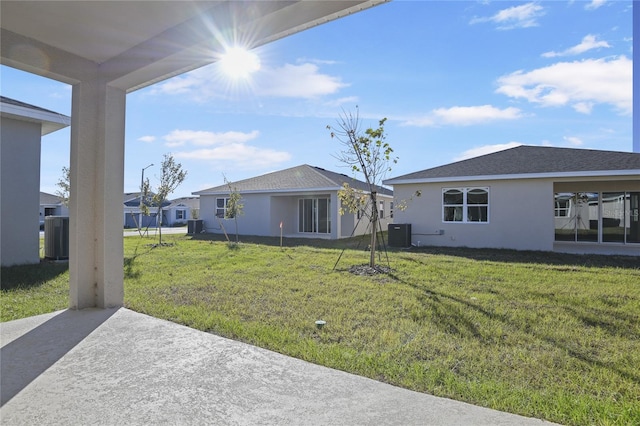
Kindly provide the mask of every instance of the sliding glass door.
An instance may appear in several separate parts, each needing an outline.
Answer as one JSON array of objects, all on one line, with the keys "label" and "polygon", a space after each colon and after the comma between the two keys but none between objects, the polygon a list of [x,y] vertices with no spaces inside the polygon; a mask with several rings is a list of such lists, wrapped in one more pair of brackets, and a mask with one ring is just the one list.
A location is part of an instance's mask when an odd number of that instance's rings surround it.
[{"label": "sliding glass door", "polygon": [[330,198],[305,198],[303,199],[299,199],[299,232],[304,233],[318,233],[327,234],[331,232],[331,212],[330,207],[331,205]]},{"label": "sliding glass door", "polygon": [[617,243],[640,243],[640,192],[631,192],[620,191],[616,192],[591,192],[555,193],[555,241],[561,241]]}]

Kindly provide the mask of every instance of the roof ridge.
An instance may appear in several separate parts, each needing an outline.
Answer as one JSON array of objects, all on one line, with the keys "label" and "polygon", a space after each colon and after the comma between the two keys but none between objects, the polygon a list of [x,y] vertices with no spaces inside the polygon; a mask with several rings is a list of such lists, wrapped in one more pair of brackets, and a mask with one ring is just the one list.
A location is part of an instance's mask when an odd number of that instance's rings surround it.
[{"label": "roof ridge", "polygon": [[332,173],[336,173],[316,166],[312,166],[304,164],[307,165],[306,166],[311,168],[314,172],[318,174],[331,183],[339,187],[342,187],[342,183],[338,182],[337,182],[325,174],[320,171],[322,171]]}]

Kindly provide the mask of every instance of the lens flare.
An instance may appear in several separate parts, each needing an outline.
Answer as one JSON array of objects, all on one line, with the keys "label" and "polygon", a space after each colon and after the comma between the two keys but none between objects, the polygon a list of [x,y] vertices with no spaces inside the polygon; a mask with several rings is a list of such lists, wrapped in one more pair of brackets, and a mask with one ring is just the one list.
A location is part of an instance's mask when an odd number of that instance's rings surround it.
[{"label": "lens flare", "polygon": [[233,79],[246,79],[253,73],[259,70],[261,66],[260,59],[256,54],[241,47],[232,47],[227,50],[221,58],[219,62],[222,71],[229,77]]}]

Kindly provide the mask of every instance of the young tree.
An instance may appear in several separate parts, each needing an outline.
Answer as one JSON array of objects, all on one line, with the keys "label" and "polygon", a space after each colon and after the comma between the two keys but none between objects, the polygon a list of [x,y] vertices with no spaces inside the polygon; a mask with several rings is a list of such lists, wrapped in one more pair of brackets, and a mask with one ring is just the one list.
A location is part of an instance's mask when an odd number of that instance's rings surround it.
[{"label": "young tree", "polygon": [[68,207],[69,206],[70,186],[70,170],[67,166],[63,166],[62,171],[62,177],[58,181],[56,185],[60,188],[56,191],[56,195],[60,197],[63,204]]},{"label": "young tree", "polygon": [[[362,173],[369,189],[368,193],[356,190],[347,184],[340,190],[338,195],[342,203],[349,211],[353,212],[361,210],[369,218],[371,225],[370,257],[369,266],[373,268],[375,263],[376,237],[378,226],[377,190],[380,186],[385,175],[391,170],[390,163],[397,163],[397,157],[392,157],[393,150],[386,140],[386,134],[384,128],[386,118],[379,120],[377,128],[368,128],[362,133],[358,107],[354,113],[344,113],[340,115],[335,127],[330,125],[326,127],[331,131],[331,137],[337,139],[344,149],[335,157],[341,162],[350,167],[354,173]],[[371,208],[367,212],[367,207]]]},{"label": "young tree", "polygon": [[229,197],[227,201],[225,212],[225,219],[234,219],[235,224],[236,238],[236,243],[239,242],[238,225],[237,220],[239,216],[243,215],[243,207],[242,198],[236,187],[233,187],[231,183],[227,180],[226,176],[223,175],[225,182],[229,189]]},{"label": "young tree", "polygon": [[161,166],[161,174],[159,183],[156,191],[152,195],[152,191],[148,177],[143,183],[141,198],[141,208],[144,214],[148,216],[148,207],[145,201],[150,199],[151,205],[157,208],[157,224],[159,232],[159,244],[162,245],[162,233],[161,229],[163,220],[162,210],[163,204],[167,199],[168,195],[174,192],[177,187],[184,181],[187,175],[187,171],[183,170],[181,164],[176,162],[171,154],[165,154]]}]

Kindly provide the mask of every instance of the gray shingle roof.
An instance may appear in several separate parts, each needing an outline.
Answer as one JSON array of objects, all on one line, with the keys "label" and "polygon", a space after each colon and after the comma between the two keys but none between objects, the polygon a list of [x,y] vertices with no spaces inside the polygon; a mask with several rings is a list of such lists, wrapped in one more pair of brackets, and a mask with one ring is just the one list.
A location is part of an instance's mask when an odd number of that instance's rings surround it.
[{"label": "gray shingle roof", "polygon": [[56,195],[51,194],[47,193],[41,191],[40,194],[39,201],[40,205],[57,205],[62,203],[62,198]]},{"label": "gray shingle roof", "polygon": [[400,181],[489,176],[520,175],[545,174],[560,174],[590,172],[636,171],[640,174],[640,153],[635,153],[581,149],[546,147],[523,146],[513,148],[424,170],[389,179],[384,184],[393,184]]},{"label": "gray shingle roof", "polygon": [[53,114],[59,114],[59,113],[43,108],[30,104],[23,102],[10,98],[4,96],[0,96],[0,102],[3,103],[11,105],[17,106],[34,110],[36,110]]},{"label": "gray shingle roof", "polygon": [[[231,183],[232,187],[239,192],[268,192],[304,190],[312,190],[325,189],[336,190],[340,189],[345,182],[354,188],[366,191],[370,190],[366,183],[355,179],[346,175],[326,170],[318,167],[306,165],[303,165],[250,178]],[[213,193],[228,193],[229,189],[226,184],[193,193],[199,195]],[[378,192],[382,194],[392,195],[392,191],[386,188],[379,187]]]},{"label": "gray shingle roof", "polygon": [[172,200],[171,201],[171,205],[170,203],[169,207],[174,207],[182,205],[188,207],[198,209],[200,204],[200,200],[199,197],[181,197],[183,198],[179,198]]}]

